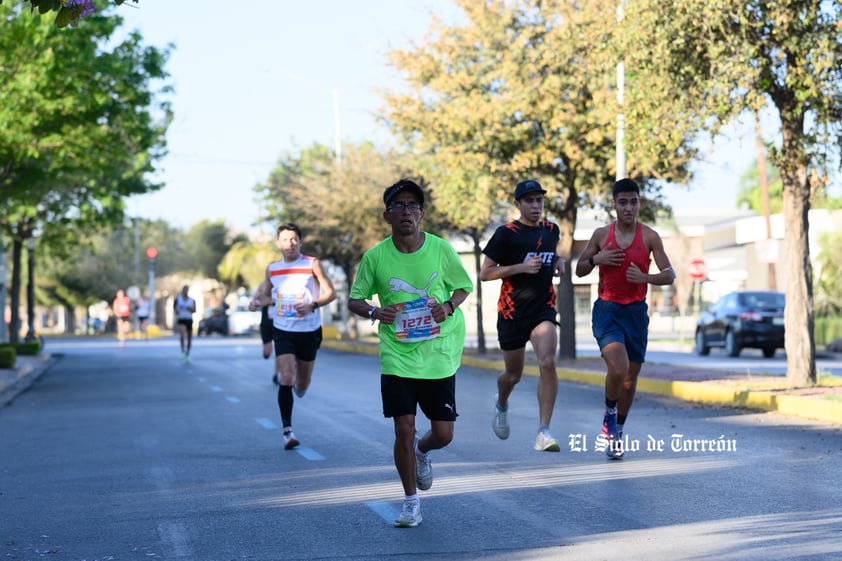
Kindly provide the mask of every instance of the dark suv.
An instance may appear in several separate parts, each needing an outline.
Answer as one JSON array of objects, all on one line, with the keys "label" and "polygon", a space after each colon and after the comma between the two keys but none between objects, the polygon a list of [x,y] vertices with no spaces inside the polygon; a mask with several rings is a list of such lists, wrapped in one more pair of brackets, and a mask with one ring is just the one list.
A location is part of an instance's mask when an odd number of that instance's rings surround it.
[{"label": "dark suv", "polygon": [[695,352],[702,356],[708,355],[712,347],[723,347],[729,356],[737,358],[743,348],[760,348],[765,358],[773,358],[777,348],[784,348],[784,318],[785,296],[782,292],[766,291],[739,291],[727,294],[701,314],[697,322],[695,337]]}]

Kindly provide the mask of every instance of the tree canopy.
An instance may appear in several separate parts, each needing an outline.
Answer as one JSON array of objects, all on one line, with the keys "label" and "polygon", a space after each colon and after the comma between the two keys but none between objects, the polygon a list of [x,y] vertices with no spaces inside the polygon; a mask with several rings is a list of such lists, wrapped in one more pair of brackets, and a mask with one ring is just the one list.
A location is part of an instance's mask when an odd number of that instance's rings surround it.
[{"label": "tree canopy", "polygon": [[[604,206],[617,172],[615,162],[615,136],[618,107],[614,78],[617,55],[605,47],[612,29],[617,0],[576,1],[572,0],[457,0],[467,19],[463,25],[448,26],[435,21],[424,43],[393,52],[392,62],[405,76],[408,91],[385,92],[383,118],[413,150],[427,157],[430,183],[442,211],[459,230],[473,238],[483,234],[502,204],[508,209],[515,183],[526,178],[537,179],[547,190],[547,212],[559,222],[562,233],[560,253],[570,258],[578,208]],[[686,136],[671,134],[661,137],[656,149],[641,150],[638,144],[629,142],[630,175],[639,181],[653,210],[661,200],[658,180],[684,181],[688,178],[687,164],[694,152]],[[572,280],[568,274],[559,288],[562,325],[561,356],[575,357],[575,334]]]},{"label": "tree canopy", "polygon": [[[87,17],[95,13],[96,9],[94,4],[94,0],[25,0],[25,2],[30,4],[32,13],[36,11],[40,14],[45,14],[49,12],[56,12],[55,26],[61,28],[71,25],[75,25],[79,19]],[[110,1],[119,6],[127,0],[102,0],[102,2]],[[131,0],[136,4],[140,0]],[[0,0],[1,5],[4,0]]]},{"label": "tree canopy", "polygon": [[[74,228],[92,228],[102,223],[122,221],[124,197],[157,189],[158,185],[149,180],[155,161],[165,153],[165,135],[170,119],[165,66],[169,51],[144,46],[140,35],[133,31],[120,40],[115,35],[123,19],[104,13],[90,17],[86,25],[68,32],[60,32],[40,18],[14,17],[19,6],[0,5],[4,27],[0,39],[0,87],[8,98],[16,101],[0,106],[0,230],[13,242],[13,268],[19,269],[20,243],[38,234],[41,244],[56,245],[74,241]],[[16,315],[19,287],[14,273],[11,294],[12,314]]]},{"label": "tree canopy", "polygon": [[377,151],[371,143],[357,145],[344,144],[341,163],[337,162],[335,155],[329,148],[317,144],[303,150],[299,154],[287,153],[282,155],[266,182],[254,188],[266,213],[264,222],[275,227],[285,222],[294,222],[302,229],[304,245],[307,251],[321,259],[330,261],[343,270],[349,280],[353,279],[355,267],[366,250],[390,234],[382,217],[383,210],[382,195],[385,188],[411,172],[396,163],[400,160],[394,155]]},{"label": "tree canopy", "polygon": [[[120,42],[113,36],[123,20],[116,16],[96,16],[85,26],[70,33],[60,33],[36,19],[20,18],[7,21],[0,37],[0,88],[17,102],[0,107],[0,226],[12,239],[29,237],[35,229],[45,236],[73,224],[107,220],[121,221],[124,197],[160,188],[149,179],[156,160],[164,155],[166,130],[170,119],[169,103],[164,97],[169,92],[164,67],[169,52],[143,46],[140,34],[131,32]],[[8,14],[10,7],[0,5],[0,14]]]},{"label": "tree canopy", "polygon": [[[767,106],[773,110],[780,124],[780,143],[770,151],[770,160],[780,172],[783,189],[782,203],[786,230],[784,267],[787,271],[786,344],[788,379],[793,386],[816,383],[812,265],[810,260],[808,213],[816,184],[827,178],[827,164],[838,159],[842,138],[842,12],[838,1],[814,0],[749,0],[736,3],[729,0],[629,0],[617,41],[627,56],[626,67],[630,84],[629,105],[637,116],[652,116],[647,129],[674,129],[676,134],[691,135],[701,131],[715,132],[747,110],[755,114]],[[658,135],[638,135],[641,142],[657,139]]]}]

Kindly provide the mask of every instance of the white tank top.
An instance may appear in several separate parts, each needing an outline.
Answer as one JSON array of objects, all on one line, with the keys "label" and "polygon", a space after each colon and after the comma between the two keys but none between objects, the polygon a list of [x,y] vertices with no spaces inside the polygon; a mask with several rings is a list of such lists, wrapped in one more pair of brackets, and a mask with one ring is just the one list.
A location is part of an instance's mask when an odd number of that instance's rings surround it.
[{"label": "white tank top", "polygon": [[273,325],[280,330],[296,332],[308,332],[317,330],[321,325],[321,309],[316,309],[314,313],[307,313],[303,316],[299,316],[294,309],[296,303],[310,303],[316,300],[320,294],[320,285],[313,273],[313,265],[315,258],[311,256],[301,255],[295,262],[288,262],[281,260],[271,263],[268,268],[269,277],[272,285],[273,308],[274,312]]},{"label": "white tank top", "polygon": [[195,302],[192,297],[183,298],[182,294],[178,294],[175,301],[176,317],[179,320],[191,320],[192,318],[191,304],[195,307]]}]

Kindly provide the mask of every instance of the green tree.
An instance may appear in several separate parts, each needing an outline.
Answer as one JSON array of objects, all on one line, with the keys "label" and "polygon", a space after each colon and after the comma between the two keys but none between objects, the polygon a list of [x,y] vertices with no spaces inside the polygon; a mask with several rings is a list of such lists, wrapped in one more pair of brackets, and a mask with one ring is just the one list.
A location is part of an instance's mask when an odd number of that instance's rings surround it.
[{"label": "green tree", "polygon": [[[604,207],[608,202],[607,193],[617,174],[615,163],[615,130],[618,108],[614,86],[616,56],[604,46],[612,28],[616,1],[530,0],[456,0],[466,17],[466,24],[448,27],[436,21],[423,44],[392,52],[392,62],[405,76],[409,91],[386,93],[383,117],[415,151],[427,155],[433,194],[451,223],[475,241],[486,234],[502,207],[510,208],[513,186],[524,178],[536,178],[548,191],[546,202],[549,215],[557,220],[562,232],[559,252],[570,259],[577,213],[580,207]],[[631,166],[627,174],[642,184],[653,214],[661,198],[657,180],[685,181],[687,177],[686,165],[695,152],[682,136],[664,135],[655,149],[642,152],[637,144],[629,142]],[[575,358],[575,325],[572,278],[569,272],[560,282],[559,307],[561,323],[560,356]]]},{"label": "green tree", "polygon": [[[838,1],[814,0],[749,0],[737,3],[727,0],[629,0],[622,26],[617,36],[618,48],[629,55],[626,64],[630,86],[630,103],[637,115],[670,115],[671,119],[651,123],[654,130],[670,129],[684,135],[703,130],[714,133],[745,111],[756,113],[769,106],[780,123],[780,144],[770,151],[770,160],[779,170],[783,186],[782,204],[786,231],[784,264],[787,273],[786,344],[788,382],[795,387],[816,383],[814,325],[813,272],[810,256],[808,215],[815,185],[827,163],[837,158],[842,141],[842,10]],[[652,144],[658,134],[638,137],[641,142]]]},{"label": "green tree", "polygon": [[[96,12],[93,0],[25,0],[24,4],[28,2],[31,6],[31,12],[37,11],[41,14],[45,14],[49,12],[56,12],[55,25],[60,28],[76,24],[80,18],[87,17]],[[116,5],[122,5],[126,0],[109,0]],[[140,0],[131,0],[136,4]],[[1,5],[4,0],[0,0]]]},{"label": "green tree", "polygon": [[205,277],[219,279],[219,267],[225,256],[234,245],[240,243],[248,241],[248,237],[243,234],[232,235],[231,231],[222,220],[213,221],[203,220],[190,228],[186,235],[185,244],[186,242],[185,252],[188,256],[188,260],[185,264],[185,268]]},{"label": "green tree", "polygon": [[[155,161],[164,154],[165,134],[169,121],[169,103],[161,98],[169,92],[164,65],[169,52],[143,46],[139,33],[130,33],[120,41],[114,36],[123,19],[105,14],[90,18],[86,25],[69,32],[60,32],[38,17],[12,17],[16,7],[0,5],[4,27],[0,39],[0,87],[8,98],[17,101],[0,106],[0,230],[12,243],[13,268],[20,269],[20,247],[26,239],[38,234],[39,246],[72,241],[66,230],[94,228],[97,224],[122,222],[124,197],[160,188],[148,178]],[[11,291],[12,314],[18,313],[19,285],[13,272]]]},{"label": "green tree", "polygon": [[[757,165],[753,165],[744,172],[740,180],[740,188],[737,198],[737,207],[745,206],[758,212],[762,212],[761,190],[759,184],[759,174]],[[811,198],[811,208],[835,209],[842,208],[842,197],[834,197],[828,191],[828,180],[823,177],[815,177],[811,182],[812,193]],[[776,214],[783,212],[783,182],[775,165],[768,165],[767,179],[770,214]]]},{"label": "green tree", "polygon": [[823,249],[817,257],[818,265],[818,272],[816,280],[816,292],[815,307],[816,315],[822,317],[838,317],[842,311],[842,277],[839,273],[842,269],[842,234],[838,232],[833,232],[822,235],[820,244]]},{"label": "green tree", "polygon": [[[41,261],[38,283],[45,304],[64,306],[68,311],[81,307],[86,307],[101,301],[110,302],[118,289],[124,289],[133,285],[144,287],[148,278],[148,260],[145,256],[145,248],[154,246],[158,251],[155,266],[156,275],[163,276],[182,271],[182,265],[190,259],[184,251],[186,246],[184,233],[163,221],[138,220],[137,224],[125,224],[104,227],[87,233],[75,232],[75,243],[47,247]],[[75,326],[69,324],[66,329],[72,332]]]},{"label": "green tree", "polygon": [[266,182],[255,187],[255,191],[266,214],[263,222],[275,227],[284,222],[294,222],[302,229],[304,251],[331,262],[343,271],[349,283],[353,280],[356,267],[364,252],[390,233],[382,216],[383,210],[382,195],[385,188],[401,178],[416,174],[402,166],[411,161],[391,152],[380,153],[371,143],[344,144],[341,164],[330,148],[316,144],[296,154],[289,153],[282,155]]},{"label": "green tree", "polygon": [[217,267],[218,278],[229,287],[245,286],[252,293],[265,278],[266,266],[271,262],[278,259],[279,255],[273,240],[258,242],[246,240],[234,242]]},{"label": "green tree", "polygon": [[[762,195],[759,179],[759,172],[755,160],[754,164],[743,173],[740,179],[740,187],[737,196],[737,207],[741,208],[744,206],[759,213],[763,212]],[[773,165],[767,164],[767,180],[770,214],[777,214],[782,212],[783,208],[782,196],[783,192],[783,186],[778,169]]]}]

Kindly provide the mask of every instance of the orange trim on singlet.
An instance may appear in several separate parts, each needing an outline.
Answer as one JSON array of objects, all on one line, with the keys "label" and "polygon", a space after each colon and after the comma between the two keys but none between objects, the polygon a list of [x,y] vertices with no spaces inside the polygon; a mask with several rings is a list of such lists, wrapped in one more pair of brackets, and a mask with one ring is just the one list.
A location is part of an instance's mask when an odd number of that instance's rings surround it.
[{"label": "orange trim on singlet", "polygon": [[309,275],[313,273],[311,268],[294,268],[292,269],[283,269],[270,271],[270,276],[286,275],[293,274],[305,274]]}]

